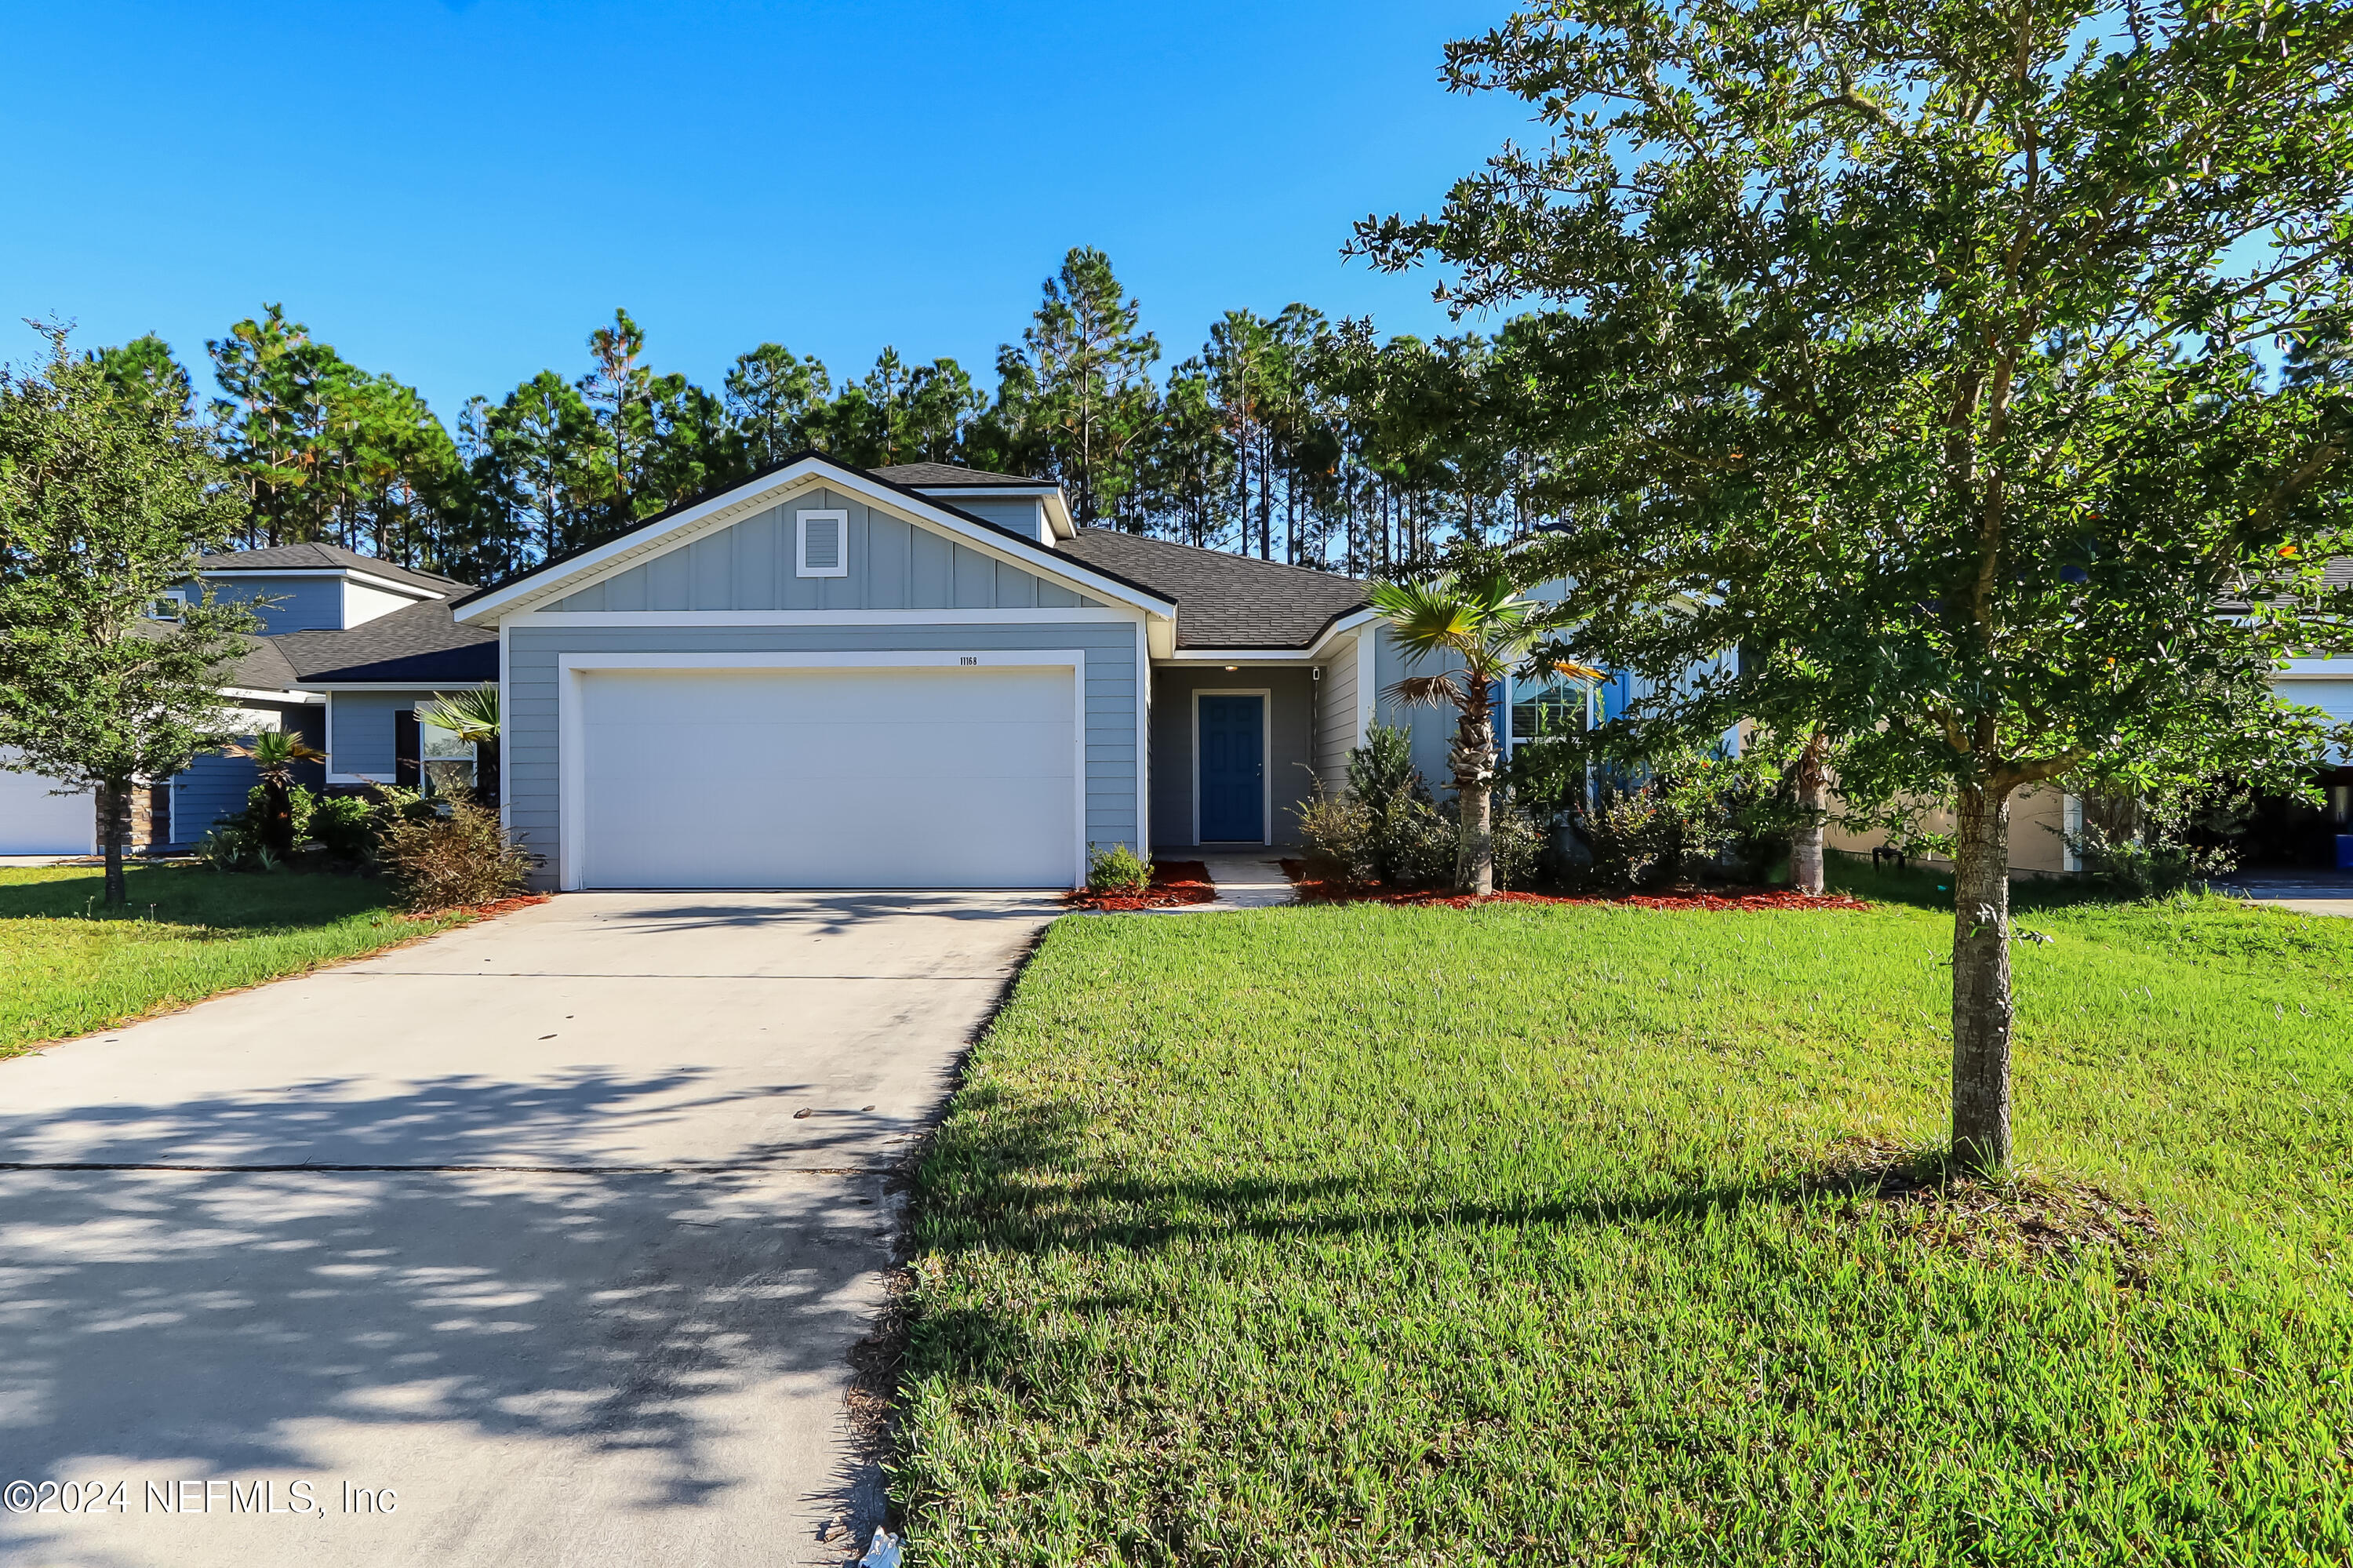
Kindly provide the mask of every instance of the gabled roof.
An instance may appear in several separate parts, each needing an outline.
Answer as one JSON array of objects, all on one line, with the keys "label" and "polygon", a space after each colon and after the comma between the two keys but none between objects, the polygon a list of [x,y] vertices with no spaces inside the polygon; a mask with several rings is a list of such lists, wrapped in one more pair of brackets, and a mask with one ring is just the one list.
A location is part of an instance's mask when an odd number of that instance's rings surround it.
[{"label": "gabled roof", "polygon": [[297,631],[267,638],[292,669],[292,685],[394,683],[425,687],[497,681],[499,673],[498,631],[455,623],[448,600],[427,600],[347,629]]},{"label": "gabled roof", "polygon": [[453,602],[459,612],[494,598],[504,599],[534,578],[558,581],[573,574],[565,568],[599,569],[619,562],[660,536],[747,503],[759,495],[763,482],[797,469],[828,471],[848,482],[847,490],[885,491],[916,515],[942,515],[986,535],[987,543],[1032,567],[1073,580],[1092,579],[1113,586],[1111,597],[1139,599],[1155,609],[1167,602],[1165,594],[1099,564],[1066,556],[1025,534],[958,508],[943,499],[812,450],[796,453],[727,486],[671,507],[607,538],[565,551],[509,578],[476,589]]},{"label": "gabled roof", "polygon": [[331,545],[317,543],[303,543],[227,553],[202,557],[198,569],[201,575],[334,570],[364,573],[446,598],[470,591],[470,585]]},{"label": "gabled roof", "polygon": [[1358,579],[1311,568],[1270,562],[1109,529],[1083,528],[1060,551],[1140,581],[1178,602],[1176,648],[1285,651],[1309,648],[1333,622],[1366,606],[1366,585]]}]

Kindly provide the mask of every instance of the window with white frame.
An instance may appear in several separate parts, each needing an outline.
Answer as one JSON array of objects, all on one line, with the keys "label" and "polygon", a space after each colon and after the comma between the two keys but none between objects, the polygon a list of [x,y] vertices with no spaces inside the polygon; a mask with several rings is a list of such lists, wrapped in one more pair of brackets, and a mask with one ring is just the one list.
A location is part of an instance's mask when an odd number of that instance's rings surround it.
[{"label": "window with white frame", "polygon": [[807,510],[797,513],[797,575],[805,577],[836,577],[848,576],[847,544],[848,512],[841,510]]},{"label": "window with white frame", "polygon": [[182,619],[188,603],[188,594],[183,590],[167,590],[155,598],[149,609],[148,618],[159,621],[176,622]]},{"label": "window with white frame", "polygon": [[1509,745],[1514,748],[1528,742],[1579,735],[1587,731],[1591,718],[1591,691],[1586,681],[1560,674],[1532,680],[1515,679],[1511,682],[1508,717]]},{"label": "window with white frame", "polygon": [[417,725],[422,779],[426,794],[438,796],[459,789],[471,791],[476,779],[477,755],[474,743],[459,738],[456,733],[419,718]]}]

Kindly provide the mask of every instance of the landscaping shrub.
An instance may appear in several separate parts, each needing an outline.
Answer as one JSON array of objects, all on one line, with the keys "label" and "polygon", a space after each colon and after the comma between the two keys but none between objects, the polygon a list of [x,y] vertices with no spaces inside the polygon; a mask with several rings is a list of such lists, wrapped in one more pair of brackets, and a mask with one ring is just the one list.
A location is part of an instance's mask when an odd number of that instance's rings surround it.
[{"label": "landscaping shrub", "polygon": [[364,864],[372,863],[375,856],[375,807],[367,800],[354,795],[331,795],[319,798],[311,810],[307,821],[308,835],[335,859]]},{"label": "landscaping shrub", "polygon": [[[1410,758],[1409,736],[1400,729],[1377,726],[1348,757],[1346,787],[1335,796],[1319,784],[1307,804],[1297,810],[1303,841],[1316,875],[1357,885],[1409,888],[1443,887],[1452,885],[1461,834],[1459,809],[1453,801],[1439,805]],[[1496,793],[1492,812],[1496,887],[1527,886],[1536,874],[1542,835],[1532,818],[1506,792]]]},{"label": "landscaping shrub", "polygon": [[1760,751],[1729,758],[1701,751],[1678,749],[1630,763],[1600,761],[1562,741],[1522,747],[1510,770],[1514,794],[1532,805],[1539,821],[1561,821],[1591,857],[1556,868],[1563,880],[1621,893],[1693,879],[1757,881],[1778,857],[1786,854],[1796,807],[1778,768]]},{"label": "landscaping shrub", "polygon": [[1140,895],[1150,885],[1153,864],[1123,842],[1103,851],[1091,845],[1086,883],[1089,891],[1100,895]]},{"label": "landscaping shrub", "polygon": [[2247,815],[2246,801],[2226,791],[2159,796],[2118,793],[2085,795],[2082,832],[2064,836],[2066,845],[2079,856],[2084,874],[2127,897],[2143,900],[2167,898],[2236,869],[2238,857],[2229,844]]},{"label": "landscaping shrub", "polygon": [[447,797],[441,810],[402,791],[385,791],[388,799],[378,818],[376,854],[382,874],[401,903],[414,913],[491,902],[522,892],[537,858],[508,839],[495,811],[464,797]]}]

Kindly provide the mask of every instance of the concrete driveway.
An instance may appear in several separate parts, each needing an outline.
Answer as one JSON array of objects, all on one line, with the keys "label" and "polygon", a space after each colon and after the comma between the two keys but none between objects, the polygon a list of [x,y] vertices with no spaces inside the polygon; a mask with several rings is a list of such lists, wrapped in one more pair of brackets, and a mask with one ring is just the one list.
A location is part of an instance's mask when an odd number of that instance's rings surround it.
[{"label": "concrete driveway", "polygon": [[0,1513],[0,1559],[23,1568],[660,1565],[839,1562],[862,1547],[881,1504],[872,1457],[847,1404],[852,1352],[882,1300],[892,1218],[884,1176],[938,1110],[953,1067],[1056,904],[1023,895],[577,895],[391,953],[0,1065],[0,1484],[24,1480]]}]

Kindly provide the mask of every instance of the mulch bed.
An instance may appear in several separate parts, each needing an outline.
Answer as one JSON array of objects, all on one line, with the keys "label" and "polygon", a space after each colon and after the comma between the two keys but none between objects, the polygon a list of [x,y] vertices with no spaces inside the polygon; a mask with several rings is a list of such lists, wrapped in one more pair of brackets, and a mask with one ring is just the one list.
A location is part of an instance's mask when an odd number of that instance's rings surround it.
[{"label": "mulch bed", "polygon": [[1206,863],[1198,861],[1163,861],[1155,862],[1152,880],[1141,895],[1101,894],[1082,889],[1065,895],[1067,903],[1075,909],[1113,912],[1130,912],[1213,902],[1217,895]]},{"label": "mulch bed", "polygon": [[452,915],[461,915],[480,919],[492,917],[548,902],[553,895],[541,894],[517,895],[481,904],[440,910],[406,914],[402,918],[417,922],[438,921]]},{"label": "mulch bed", "polygon": [[1462,908],[1482,904],[1617,905],[1669,910],[1862,910],[1872,906],[1846,895],[1807,895],[1786,889],[1727,887],[1711,889],[1684,885],[1661,893],[1618,895],[1557,895],[1513,891],[1498,892],[1483,899],[1436,891],[1398,891],[1313,876],[1307,862],[1286,858],[1280,863],[1304,903],[1366,902],[1388,905]]}]

